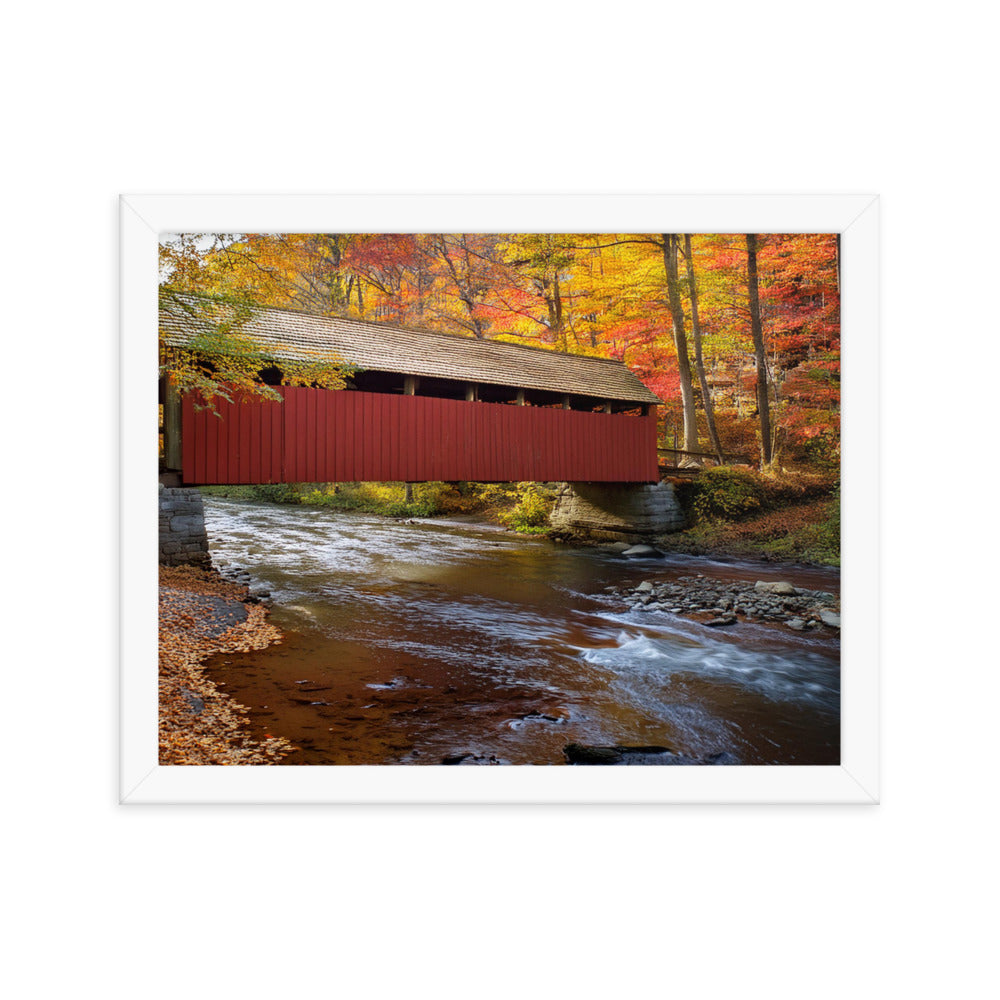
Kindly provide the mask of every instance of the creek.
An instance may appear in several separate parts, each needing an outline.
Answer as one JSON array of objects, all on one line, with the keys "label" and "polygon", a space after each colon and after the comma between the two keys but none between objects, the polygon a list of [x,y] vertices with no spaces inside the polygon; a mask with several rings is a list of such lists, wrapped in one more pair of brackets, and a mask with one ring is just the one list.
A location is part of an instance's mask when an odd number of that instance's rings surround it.
[{"label": "creek", "polygon": [[249,710],[255,732],[285,736],[298,747],[286,764],[438,764],[463,758],[465,763],[562,764],[565,745],[662,745],[698,759],[724,751],[742,764],[835,764],[839,762],[840,666],[839,633],[832,629],[796,633],[783,625],[743,622],[718,630],[669,612],[633,612],[604,588],[670,580],[697,573],[724,580],[787,580],[796,586],[839,593],[839,570],[676,556],[635,560],[603,549],[567,547],[467,519],[404,522],[362,514],[205,497],[205,515],[213,560],[226,574],[239,567],[272,596],[271,620],[286,634],[281,643],[259,653],[218,655],[207,663],[209,675]]}]

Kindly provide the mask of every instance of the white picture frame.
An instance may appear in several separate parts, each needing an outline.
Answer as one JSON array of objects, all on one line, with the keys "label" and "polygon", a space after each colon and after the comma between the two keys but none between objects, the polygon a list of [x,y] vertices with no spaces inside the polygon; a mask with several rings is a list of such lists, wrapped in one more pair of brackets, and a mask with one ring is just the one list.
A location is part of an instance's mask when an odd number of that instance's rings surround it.
[{"label": "white picture frame", "polygon": [[[404,195],[226,195],[132,194],[120,198],[120,450],[120,803],[877,803],[879,799],[879,388],[880,384],[879,199],[871,194],[783,195]],[[630,767],[511,767],[489,768],[378,766],[160,766],[157,757],[157,321],[157,249],[162,233],[247,232],[837,232],[842,234],[842,607],[841,764],[828,766]]]}]

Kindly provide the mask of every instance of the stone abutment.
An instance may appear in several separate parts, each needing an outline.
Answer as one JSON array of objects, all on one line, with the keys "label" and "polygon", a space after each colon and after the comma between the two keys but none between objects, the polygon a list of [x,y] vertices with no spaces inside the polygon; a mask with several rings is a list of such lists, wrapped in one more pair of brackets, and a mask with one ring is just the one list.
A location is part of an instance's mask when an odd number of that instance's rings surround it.
[{"label": "stone abutment", "polygon": [[209,567],[210,561],[202,497],[196,488],[171,488],[160,485],[159,492],[159,561],[161,565],[193,565]]},{"label": "stone abutment", "polygon": [[550,521],[554,529],[569,536],[584,536],[601,540],[623,540],[648,538],[683,529],[685,525],[684,516],[671,483],[643,484],[561,483]]}]

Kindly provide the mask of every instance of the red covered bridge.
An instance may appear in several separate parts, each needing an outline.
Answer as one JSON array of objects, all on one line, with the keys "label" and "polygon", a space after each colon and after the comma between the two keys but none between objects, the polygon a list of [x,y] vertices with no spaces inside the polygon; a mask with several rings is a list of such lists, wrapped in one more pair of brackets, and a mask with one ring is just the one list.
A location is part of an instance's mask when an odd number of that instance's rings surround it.
[{"label": "red covered bridge", "polygon": [[[660,400],[622,363],[505,343],[274,309],[260,309],[240,330],[270,352],[273,364],[259,374],[283,396],[283,403],[254,398],[218,406],[221,417],[165,394],[164,428],[166,468],[180,474],[183,485],[372,481],[570,481],[652,483],[658,480],[655,406]],[[282,360],[314,358],[322,353],[333,354],[359,368],[342,391],[280,385]],[[160,316],[162,339],[167,348],[189,344],[197,323],[187,312],[164,309]]]}]

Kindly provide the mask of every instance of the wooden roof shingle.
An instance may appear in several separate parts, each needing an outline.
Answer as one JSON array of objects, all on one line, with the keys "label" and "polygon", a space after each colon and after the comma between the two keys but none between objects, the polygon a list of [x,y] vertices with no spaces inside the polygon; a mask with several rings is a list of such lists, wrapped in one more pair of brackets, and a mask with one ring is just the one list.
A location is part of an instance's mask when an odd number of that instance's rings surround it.
[{"label": "wooden roof shingle", "polygon": [[[615,401],[657,404],[662,402],[621,362],[490,340],[479,340],[452,334],[404,328],[387,324],[329,317],[277,308],[261,308],[241,327],[239,332],[272,351],[275,362],[285,358],[309,360],[328,352],[363,369],[588,396]],[[168,346],[182,347],[208,323],[198,317],[198,310],[160,307],[161,334]]]}]

